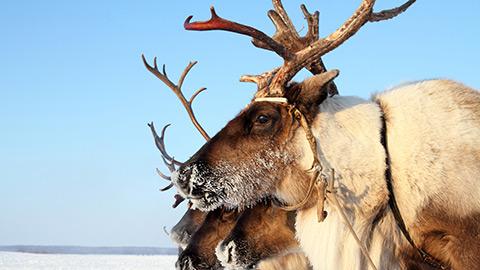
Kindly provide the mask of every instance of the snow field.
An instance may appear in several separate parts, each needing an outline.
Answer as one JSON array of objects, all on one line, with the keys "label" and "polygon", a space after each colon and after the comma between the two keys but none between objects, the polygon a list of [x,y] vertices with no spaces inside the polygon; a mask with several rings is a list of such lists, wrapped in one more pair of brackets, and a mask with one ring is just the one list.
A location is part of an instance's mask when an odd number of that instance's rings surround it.
[{"label": "snow field", "polygon": [[56,254],[38,254],[10,252],[0,252],[0,270],[90,270],[130,270],[134,269],[151,270],[171,270],[176,269],[174,265],[177,257],[169,255],[148,255],[144,256],[140,255],[78,255]]}]

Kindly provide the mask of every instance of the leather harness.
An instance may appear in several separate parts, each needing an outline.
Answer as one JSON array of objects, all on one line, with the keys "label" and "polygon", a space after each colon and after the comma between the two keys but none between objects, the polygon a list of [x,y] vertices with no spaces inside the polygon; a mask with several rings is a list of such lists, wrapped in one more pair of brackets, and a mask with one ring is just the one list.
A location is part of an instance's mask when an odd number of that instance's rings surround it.
[{"label": "leather harness", "polygon": [[386,164],[385,177],[389,194],[389,205],[391,209],[394,216],[396,222],[402,233],[410,244],[418,253],[426,264],[436,269],[447,270],[451,268],[445,266],[438,260],[431,255],[423,249],[416,246],[407,229],[403,218],[398,207],[393,188],[393,182],[391,168],[391,162],[387,142],[387,130],[386,120],[384,114],[382,109],[382,118],[381,143],[385,150],[386,156]]}]

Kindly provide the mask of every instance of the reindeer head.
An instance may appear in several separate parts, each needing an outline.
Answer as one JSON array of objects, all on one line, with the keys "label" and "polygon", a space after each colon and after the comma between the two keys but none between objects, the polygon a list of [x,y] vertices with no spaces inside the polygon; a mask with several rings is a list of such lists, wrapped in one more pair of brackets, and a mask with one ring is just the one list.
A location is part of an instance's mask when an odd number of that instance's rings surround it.
[{"label": "reindeer head", "polygon": [[288,253],[299,248],[299,244],[295,239],[295,231],[294,227],[295,219],[295,212],[288,212],[272,206],[270,202],[261,203],[250,209],[246,209],[230,233],[218,246],[216,252],[223,265],[229,269],[251,269],[261,260],[274,257]]},{"label": "reindeer head", "polygon": [[228,234],[234,226],[238,217],[242,213],[235,210],[230,211],[220,208],[208,213],[203,223],[193,235],[184,251],[180,254],[176,264],[177,269],[186,270],[217,269],[222,268],[215,254],[215,248]]},{"label": "reindeer head", "polygon": [[179,245],[182,249],[186,248],[192,236],[195,232],[202,224],[206,217],[207,213],[199,210],[188,209],[179,222],[171,229],[170,236],[173,241]]},{"label": "reindeer head", "polygon": [[[272,101],[259,99],[251,104],[232,120],[173,175],[174,182],[181,194],[192,201],[194,207],[206,210],[211,210],[222,205],[229,207],[248,206],[255,203],[258,199],[274,192],[278,183],[289,185],[293,178],[297,179],[302,176],[300,168],[303,159],[311,159],[311,154],[301,125],[297,118],[299,110],[308,119],[312,119],[317,111],[318,105],[327,95],[325,83],[330,81],[337,75],[337,71],[322,73],[299,84],[293,84],[287,88],[287,99],[281,99]],[[295,108],[288,104],[298,104]],[[308,152],[302,147],[306,145]]]},{"label": "reindeer head", "polygon": [[177,269],[187,270],[196,269],[219,269],[223,267],[233,267],[227,269],[249,269],[254,266],[260,261],[286,254],[299,247],[295,239],[294,224],[294,212],[289,212],[276,208],[269,202],[263,202],[242,211],[229,211],[224,208],[217,209],[208,213],[206,218],[197,231],[193,234],[187,247],[180,255],[176,264]]},{"label": "reindeer head", "polygon": [[[187,18],[185,25],[186,30],[225,30],[251,36],[255,46],[274,51],[284,59],[283,66],[258,76],[242,76],[242,81],[255,82],[259,87],[252,102],[209,141],[190,159],[173,174],[173,182],[183,196],[191,200],[194,207],[205,210],[211,210],[223,205],[230,207],[242,207],[250,205],[269,194],[274,194],[284,201],[294,202],[302,199],[307,191],[309,174],[305,172],[317,158],[315,140],[311,135],[310,129],[313,121],[318,114],[319,106],[327,97],[332,87],[332,81],[338,74],[338,70],[326,71],[319,58],[339,46],[368,22],[380,21],[392,18],[406,10],[416,0],[411,0],[399,7],[377,13],[373,12],[374,0],[364,0],[354,14],[337,30],[325,38],[319,39],[318,32],[318,12],[310,14],[302,4],[302,8],[308,23],[308,31],[306,37],[299,37],[279,0],[273,0],[275,10],[269,11],[268,15],[275,25],[277,32],[272,38],[254,28],[226,20],[218,16],[212,7],[212,18],[205,22],[191,22],[191,17]],[[315,76],[300,83],[291,83],[292,79],[304,67],[313,72]]]}]

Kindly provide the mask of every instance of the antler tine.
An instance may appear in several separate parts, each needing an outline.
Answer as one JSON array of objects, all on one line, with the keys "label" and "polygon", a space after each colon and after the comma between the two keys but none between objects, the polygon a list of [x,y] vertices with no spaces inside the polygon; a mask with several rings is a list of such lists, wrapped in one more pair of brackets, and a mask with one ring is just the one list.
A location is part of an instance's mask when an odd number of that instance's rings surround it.
[{"label": "antler tine", "polygon": [[391,19],[399,15],[407,10],[416,0],[409,0],[409,1],[398,7],[387,10],[384,10],[380,12],[373,12],[369,20],[371,22],[377,22]]},{"label": "antler tine", "polygon": [[268,94],[272,96],[283,96],[285,86],[302,68],[310,65],[320,57],[341,45],[345,41],[356,33],[357,33],[360,28],[371,19],[374,21],[389,19],[405,11],[416,0],[410,0],[405,4],[397,8],[376,13],[373,13],[373,8],[376,0],[363,0],[361,4],[350,18],[346,21],[334,32],[325,38],[316,41],[308,47],[301,50],[296,53],[292,61],[286,61],[284,64],[276,74],[272,80]]},{"label": "antler tine", "polygon": [[157,168],[156,167],[156,171],[159,176],[164,179],[168,181],[171,181],[171,177],[168,176],[164,174]]},{"label": "antler tine", "polygon": [[[197,62],[195,61],[189,63],[182,73],[177,84],[174,83],[167,77],[165,65],[163,65],[163,72],[159,71],[156,60],[156,56],[154,59],[154,66],[149,65],[145,58],[145,57],[142,53],[142,59],[144,64],[147,69],[169,87],[176,95],[181,102],[188,114],[192,122],[197,129],[206,140],[211,139],[207,133],[199,123],[192,109],[193,97],[188,102],[183,93],[182,90],[183,83],[186,77],[189,72]],[[194,95],[195,97],[199,94],[198,91]],[[200,91],[201,92],[207,89],[206,88]]]},{"label": "antler tine", "polygon": [[172,164],[179,166],[183,165],[183,163],[177,161],[172,157],[170,156],[166,150],[164,141],[164,137],[166,130],[170,125],[171,124],[164,126],[161,132],[161,136],[158,136],[158,135],[154,126],[153,122],[146,124],[149,126],[153,136],[157,149],[161,152],[162,158],[164,158],[166,162],[167,160]]},{"label": "antler tine", "polygon": [[[189,63],[185,69],[184,70],[179,79],[178,85],[178,89],[181,89],[183,85],[183,83],[190,70],[197,64],[197,61],[192,61],[194,62],[189,62]],[[164,66],[164,73],[165,71],[165,64]]]},{"label": "antler tine", "polygon": [[[303,42],[310,44],[318,40],[319,40],[319,21],[320,11],[315,11],[312,15],[303,3],[300,7],[305,17],[308,26],[308,30],[306,36],[302,38]],[[312,74],[318,74],[328,71],[322,59],[320,57],[310,65],[306,67]],[[337,95],[338,93],[338,89],[334,81],[330,81],[326,86],[328,92],[330,96]]]},{"label": "antler tine", "polygon": [[278,68],[275,69],[270,71],[269,71],[262,73],[264,74],[256,75],[244,75],[240,77],[240,81],[243,82],[249,82],[256,83],[258,87],[258,89],[263,89],[268,86],[268,85],[275,74],[278,70]]},{"label": "antler tine", "polygon": [[173,162],[168,162],[170,161],[166,160],[166,158],[162,156],[163,157],[161,157],[165,165],[169,170],[171,172],[177,171],[176,170],[176,168]]},{"label": "antler tine", "polygon": [[[192,104],[195,99],[199,94],[207,89],[208,88],[203,87],[199,89],[195,92],[194,93],[191,97],[189,101],[190,104]],[[207,139],[209,138],[204,138]]]},{"label": "antler tine", "polygon": [[[172,165],[174,170],[175,170],[175,165],[180,166],[182,166],[184,163],[176,161],[174,157],[172,156],[171,158],[170,156],[166,150],[165,141],[165,134],[167,129],[170,125],[169,123],[162,128],[161,135],[159,139],[159,140],[161,147],[162,151],[161,149],[162,156],[163,158],[168,160]],[[153,126],[153,121],[152,123],[152,128]]]},{"label": "antler tine", "polygon": [[[275,10],[270,10],[267,14],[270,19],[274,25],[276,29],[276,31],[272,38],[277,42],[281,44],[291,52],[294,53],[308,46],[308,43],[315,40],[315,36],[311,37],[308,32],[306,37],[301,38],[295,28],[283,6],[280,0],[273,0],[273,5]],[[260,40],[253,40],[253,44],[257,47],[264,49],[271,50],[271,48]],[[312,24],[308,17],[307,21],[309,25],[309,32],[311,32],[310,26],[318,28],[318,21],[316,25]],[[318,34],[317,37],[318,40]]]},{"label": "antler tine", "polygon": [[307,21],[308,29],[307,35],[306,36],[311,38],[312,41],[320,39],[319,38],[319,15],[320,15],[319,11],[316,11],[312,14],[309,12],[304,4],[303,3],[300,7]]},{"label": "antler tine", "polygon": [[274,51],[284,59],[288,59],[291,57],[291,53],[283,46],[273,39],[261,31],[252,27],[224,19],[218,16],[213,6],[210,9],[211,13],[211,17],[208,21],[198,22],[191,22],[192,16],[187,17],[184,23],[184,28],[187,30],[201,31],[218,30],[222,30],[236,33],[252,37],[254,41],[257,40],[267,45],[270,49]]},{"label": "antler tine", "polygon": [[[306,36],[302,39],[309,44],[319,40],[319,21],[320,11],[315,11],[312,15],[308,10],[303,3],[300,7],[307,21],[308,29]],[[319,74],[327,71],[327,70],[321,58],[320,57],[310,65],[306,68],[313,74]],[[328,94],[331,96],[338,94],[338,88],[333,80],[326,85]]]},{"label": "antler tine", "polygon": [[[150,127],[156,145],[160,152],[161,152],[161,156],[163,161],[171,173],[172,172],[176,170],[175,165],[179,166],[183,164],[183,163],[177,161],[172,157],[169,156],[165,148],[164,142],[164,138],[165,132],[169,125],[164,126],[163,130],[162,128],[161,136],[158,136],[153,123],[154,122],[146,124]],[[164,174],[157,168],[156,167],[156,171],[159,176],[164,179],[168,181],[171,181],[171,177],[168,176]],[[160,189],[160,191],[164,191],[168,190],[173,187],[173,183],[170,183],[169,185],[165,187]]]},{"label": "antler tine", "polygon": [[282,2],[281,4],[281,0],[272,0],[273,5],[277,13],[281,18],[288,30],[293,35],[297,38],[301,38],[300,37],[288,15],[284,8]]},{"label": "antler tine", "polygon": [[174,186],[173,183],[170,183],[169,185],[165,187],[160,189],[160,191],[162,191],[163,192],[168,190]]}]

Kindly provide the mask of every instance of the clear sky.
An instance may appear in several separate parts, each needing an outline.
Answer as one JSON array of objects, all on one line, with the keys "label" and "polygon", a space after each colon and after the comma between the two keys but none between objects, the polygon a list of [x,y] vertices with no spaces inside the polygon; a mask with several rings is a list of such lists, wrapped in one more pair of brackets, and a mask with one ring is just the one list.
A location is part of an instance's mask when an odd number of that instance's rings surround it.
[{"label": "clear sky", "polygon": [[[168,150],[182,161],[202,145],[203,139],[192,126],[176,97],[157,79],[145,70],[139,57],[143,52],[150,59],[157,55],[160,63],[166,63],[168,73],[175,81],[189,60],[200,61],[185,82],[185,91],[189,94],[203,85],[209,89],[197,99],[194,111],[211,136],[248,103],[256,86],[237,82],[240,75],[260,73],[281,64],[280,59],[272,53],[254,48],[247,37],[221,32],[188,32],[183,29],[183,21],[189,14],[201,20],[209,18],[209,6],[213,4],[220,15],[272,33],[274,28],[266,16],[271,1],[230,1],[224,0],[158,1],[26,1],[3,1],[0,11],[0,245],[12,244],[133,246],[172,246],[162,229],[173,225],[185,211],[185,205],[172,210],[173,191],[161,193],[157,190],[165,184],[155,173],[155,167],[163,168],[146,123],[153,120],[158,127],[168,123],[173,124],[167,135]],[[405,82],[431,78],[451,78],[480,89],[479,63],[480,23],[478,15],[480,4],[479,0],[437,1],[419,0],[407,13],[391,21],[367,25],[347,43],[324,58],[327,66],[342,70],[336,82],[342,94],[368,98],[371,93]],[[308,0],[307,7],[321,10],[320,26],[322,35],[326,35],[342,23],[358,5],[359,1]],[[305,26],[299,7],[302,1],[291,0],[285,5],[299,30]],[[380,9],[400,4],[400,0],[378,0]]]}]

